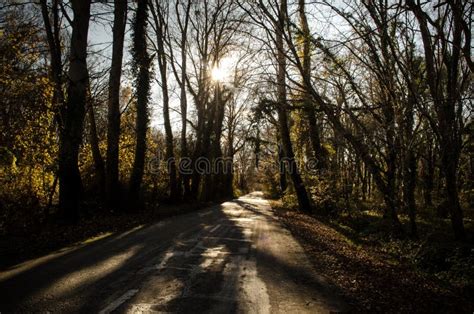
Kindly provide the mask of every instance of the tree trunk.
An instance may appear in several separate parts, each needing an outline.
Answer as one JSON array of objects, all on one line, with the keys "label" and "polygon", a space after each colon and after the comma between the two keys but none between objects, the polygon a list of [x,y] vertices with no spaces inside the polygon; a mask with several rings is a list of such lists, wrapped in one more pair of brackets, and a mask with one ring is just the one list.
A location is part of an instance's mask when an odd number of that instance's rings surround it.
[{"label": "tree trunk", "polygon": [[221,144],[222,128],[224,119],[225,107],[226,100],[223,96],[223,87],[216,81],[216,98],[215,102],[216,110],[214,118],[214,127],[212,139],[212,157],[214,161],[215,170],[212,176],[212,184],[214,196],[218,198],[222,197],[224,193],[225,176],[226,166],[227,160],[222,158],[223,154],[222,153]]},{"label": "tree trunk", "polygon": [[[234,176],[233,170],[235,150],[234,148],[235,128],[236,118],[234,108],[235,102],[230,104],[229,114],[227,118],[227,125],[226,127],[228,132],[227,141],[227,147],[225,155],[226,155],[225,170],[223,182],[223,197],[230,198],[234,198],[234,192],[233,188]],[[258,145],[260,144],[256,143],[255,153],[256,155],[256,159],[258,160],[259,149]],[[257,141],[259,141],[259,130],[257,127]]]},{"label": "tree trunk", "polygon": [[204,120],[203,115],[203,110],[198,108],[197,107],[198,111],[196,137],[195,145],[193,153],[192,162],[191,189],[191,196],[194,200],[198,198],[199,189],[201,182],[202,177],[199,169],[199,163],[200,157],[206,158],[202,154],[202,147],[203,135],[205,128]]},{"label": "tree trunk", "polygon": [[387,150],[386,163],[387,167],[386,174],[386,185],[384,195],[387,205],[388,215],[392,221],[392,224],[396,233],[400,233],[402,228],[397,214],[398,196],[395,183],[397,171],[397,151],[395,133],[395,125],[393,108],[390,104],[386,104],[384,110],[384,114],[386,126],[386,130],[385,132],[387,144]]},{"label": "tree trunk", "polygon": [[100,152],[99,142],[97,133],[97,129],[94,111],[94,106],[91,102],[88,112],[89,124],[89,140],[93,157],[97,183],[99,186],[99,193],[101,198],[104,199],[105,193],[105,166],[104,161]]},{"label": "tree trunk", "polygon": [[414,110],[416,99],[411,93],[410,95],[404,109],[402,124],[403,130],[402,138],[403,144],[402,179],[403,177],[403,202],[404,210],[408,213],[410,221],[410,233],[412,237],[417,237],[416,212],[415,192],[417,173],[417,159],[414,150],[414,136],[413,132],[414,122]]},{"label": "tree trunk", "polygon": [[[47,0],[40,0],[40,6],[47,37],[48,47],[49,47],[51,64],[50,69],[50,75],[54,84],[53,97],[53,106],[55,114],[54,115],[60,134],[62,131],[63,125],[61,113],[62,108],[64,108],[63,77],[62,57],[60,39],[59,4],[58,0],[53,0],[52,6],[53,22],[51,23],[48,10]],[[45,210],[45,216],[48,216],[59,179],[59,173],[55,173],[54,180],[51,193],[48,199],[48,204]]]},{"label": "tree trunk", "polygon": [[[234,145],[233,135],[234,134],[229,134],[227,149],[226,159],[225,164],[225,171],[223,179],[223,187],[222,196],[228,198],[228,197],[232,198],[234,197],[233,182],[234,180],[233,169]],[[232,128],[231,123],[229,123],[228,128],[230,133]]]},{"label": "tree trunk", "polygon": [[138,0],[136,12],[133,27],[133,54],[134,70],[136,77],[136,92],[137,96],[136,107],[136,136],[135,153],[132,171],[129,183],[129,198],[131,205],[136,205],[139,200],[141,186],[143,178],[147,145],[148,115],[148,104],[150,88],[150,72],[149,67],[151,61],[147,51],[146,39],[147,13],[147,0]]},{"label": "tree trunk", "polygon": [[166,31],[168,27],[166,24],[166,18],[164,10],[158,2],[152,12],[156,28],[156,33],[158,60],[158,65],[160,73],[161,83],[161,88],[163,103],[163,115],[165,131],[165,140],[166,150],[165,155],[169,179],[170,200],[177,200],[179,196],[178,184],[176,172],[176,163],[173,144],[173,137],[169,113],[169,103],[168,82],[167,63],[165,49],[165,41]]},{"label": "tree trunk", "polygon": [[160,67],[161,79],[161,83],[163,102],[163,113],[165,130],[166,142],[166,156],[168,168],[169,175],[170,197],[171,200],[176,200],[179,198],[179,194],[177,178],[176,171],[176,162],[174,153],[173,142],[173,137],[170,120],[169,113],[169,100],[167,79],[166,68],[166,63],[163,59],[163,63]]},{"label": "tree trunk", "polygon": [[[180,27],[181,31],[181,41],[180,45],[181,53],[181,70],[180,93],[181,124],[181,157],[187,159],[189,158],[188,154],[189,154],[187,143],[187,106],[186,83],[185,81],[187,76],[187,56],[186,51],[187,37],[191,4],[192,3],[188,3],[186,7],[185,18],[184,23],[179,22]],[[184,195],[185,199],[189,198],[191,193],[190,177],[186,171],[182,171],[180,178],[182,183]]]},{"label": "tree trunk", "polygon": [[426,145],[426,149],[424,150],[426,154],[423,159],[422,166],[421,174],[423,183],[422,184],[424,204],[425,207],[429,207],[433,206],[432,199],[432,193],[434,186],[434,174],[435,170],[433,149],[432,148],[433,142],[431,138],[432,137],[428,137]]},{"label": "tree trunk", "polygon": [[364,165],[366,164],[362,164],[363,169],[362,186],[362,201],[366,201],[369,194],[368,191],[370,185],[369,182],[369,177],[367,169],[368,168]]},{"label": "tree trunk", "polygon": [[411,151],[406,152],[405,161],[404,160],[403,179],[404,182],[403,187],[403,196],[405,209],[408,213],[410,221],[410,232],[412,237],[417,237],[416,212],[415,192],[416,182],[416,176],[417,166],[416,159],[413,152]]},{"label": "tree trunk", "polygon": [[280,190],[282,194],[286,191],[287,187],[287,179],[286,175],[287,175],[285,160],[285,155],[281,144],[279,144],[278,147],[278,152],[279,172],[279,178]]},{"label": "tree trunk", "polygon": [[79,210],[82,193],[82,183],[78,166],[78,158],[79,150],[82,139],[88,83],[87,54],[87,42],[90,13],[90,7],[91,1],[79,0],[71,0],[74,16],[72,28],[69,63],[69,82],[67,90],[67,100],[65,104],[61,109],[61,116],[64,124],[60,133],[59,158],[59,188],[60,192],[59,201],[60,208],[68,222],[75,223],[79,220]]},{"label": "tree trunk", "polygon": [[279,11],[278,25],[275,25],[276,31],[277,64],[277,84],[278,104],[277,108],[279,127],[280,136],[286,160],[288,164],[288,170],[293,183],[298,200],[300,210],[305,211],[311,211],[310,201],[307,192],[300,175],[294,156],[288,123],[285,74],[286,72],[286,64],[283,37],[284,26],[286,18],[287,6],[286,0],[281,0]]},{"label": "tree trunk", "polygon": [[[318,162],[317,168],[321,170],[326,168],[327,164],[327,151],[322,147],[319,126],[316,118],[316,114],[310,93],[306,89],[303,96],[304,102],[303,106],[306,118],[308,122],[311,146],[315,157]],[[311,36],[305,12],[305,0],[299,0],[298,8],[303,40],[303,55],[302,59],[303,75],[310,78],[311,72],[310,38]]]},{"label": "tree trunk", "polygon": [[[441,165],[446,181],[445,193],[447,198],[446,204],[450,213],[453,231],[456,238],[460,240],[465,240],[465,233],[457,186],[457,169],[459,161],[461,148],[461,124],[463,112],[463,104],[462,95],[467,86],[468,78],[472,73],[463,69],[462,59],[462,41],[467,39],[463,35],[462,25],[465,14],[462,1],[458,0],[446,2],[449,7],[446,12],[451,15],[440,21],[438,26],[434,30],[435,34],[431,33],[428,21],[428,16],[419,3],[409,0],[406,5],[414,14],[418,22],[424,50],[426,73],[426,78],[436,114],[437,122],[434,132],[439,132],[439,148],[441,152]],[[438,39],[433,41],[433,37]]]},{"label": "tree trunk", "polygon": [[213,148],[210,146],[214,143],[211,139],[214,132],[214,127],[215,119],[214,119],[217,109],[215,105],[213,105],[207,110],[206,121],[207,119],[206,127],[203,131],[201,146],[201,152],[199,157],[206,159],[209,166],[209,170],[202,174],[203,178],[202,179],[201,192],[199,196],[200,200],[206,201],[210,200],[213,193],[212,179],[212,175],[214,164]]},{"label": "tree trunk", "polygon": [[[387,209],[387,211],[391,217],[393,228],[396,233],[402,232],[402,227],[397,215],[395,199],[393,197],[393,191],[389,191],[389,186],[383,176],[382,171],[374,159],[370,154],[369,148],[362,142],[360,138],[356,137],[348,130],[344,126],[332,108],[322,100],[321,96],[312,87],[311,89],[312,95],[320,105],[336,132],[345,138],[350,144],[369,170],[370,174],[375,182],[375,185],[383,196]],[[310,82],[304,82],[307,84]]]},{"label": "tree trunk", "polygon": [[[194,98],[197,114],[197,118],[196,137],[192,160],[193,166],[191,178],[191,196],[194,200],[199,198],[199,191],[206,171],[202,171],[201,166],[202,165],[201,161],[205,161],[208,157],[209,137],[209,131],[212,127],[208,124],[206,124],[206,117],[210,116],[206,109],[206,104],[208,100],[206,90],[206,82],[203,78],[207,78],[208,76],[205,69],[201,69],[199,87],[198,93]],[[189,85],[186,86],[191,90]]]},{"label": "tree trunk", "polygon": [[108,91],[109,95],[108,100],[107,145],[106,160],[106,197],[107,207],[112,210],[117,209],[119,204],[120,195],[119,188],[119,149],[120,127],[120,89],[121,83],[122,65],[124,38],[127,16],[127,0],[115,0],[114,9],[113,39],[112,56],[112,62],[110,72]]},{"label": "tree trunk", "polygon": [[318,163],[316,167],[320,170],[325,170],[327,167],[328,154],[326,150],[321,144],[321,137],[318,122],[317,124],[316,113],[313,107],[312,108],[313,104],[309,103],[305,108],[305,112],[309,127],[310,137],[313,152],[316,159]]},{"label": "tree trunk", "polygon": [[49,50],[50,50],[51,68],[51,76],[54,83],[53,100],[53,107],[55,111],[55,118],[59,128],[63,128],[62,118],[60,114],[60,110],[64,105],[63,80],[63,75],[62,58],[60,40],[59,10],[59,4],[58,0],[53,0],[52,6],[53,14],[53,23],[51,24],[46,0],[41,0],[40,2],[41,10],[46,32]]},{"label": "tree trunk", "polygon": [[446,204],[449,212],[452,226],[456,239],[463,240],[466,236],[463,221],[463,214],[460,206],[457,183],[457,160],[459,160],[459,150],[455,147],[455,143],[446,143],[443,144],[444,150],[442,154],[442,163],[446,181],[446,194],[447,200]]}]

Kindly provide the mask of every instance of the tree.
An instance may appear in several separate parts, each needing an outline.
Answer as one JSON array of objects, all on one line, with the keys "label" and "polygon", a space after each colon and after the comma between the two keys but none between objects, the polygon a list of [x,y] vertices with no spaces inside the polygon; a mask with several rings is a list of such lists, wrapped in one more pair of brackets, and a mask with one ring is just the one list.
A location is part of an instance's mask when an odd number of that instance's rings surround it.
[{"label": "tree", "polygon": [[434,21],[419,2],[411,0],[407,2],[408,9],[412,11],[418,22],[423,44],[426,67],[426,77],[433,106],[433,110],[429,117],[434,132],[437,136],[441,154],[441,161],[443,174],[446,180],[445,192],[453,230],[457,239],[465,239],[465,234],[462,210],[459,201],[457,175],[461,151],[462,135],[464,126],[463,115],[464,95],[472,74],[469,66],[470,56],[470,49],[462,50],[466,45],[470,45],[469,40],[471,35],[470,24],[465,19],[472,11],[472,4],[458,0],[438,3],[435,8],[439,18]]},{"label": "tree", "polygon": [[283,150],[285,158],[288,163],[288,170],[291,178],[298,198],[299,208],[303,211],[310,211],[311,209],[310,201],[305,187],[300,175],[296,162],[292,146],[288,124],[286,85],[286,66],[283,33],[285,29],[285,24],[287,20],[287,5],[286,0],[281,0],[277,18],[275,21],[275,30],[277,57],[277,99],[278,103],[277,108],[279,127],[280,136],[282,143]]},{"label": "tree", "polygon": [[93,158],[94,162],[94,169],[100,197],[102,201],[105,200],[105,186],[106,182],[105,165],[100,149],[99,140],[97,132],[97,126],[95,114],[95,106],[98,104],[95,101],[94,96],[98,95],[92,95],[91,86],[89,81],[88,102],[86,110],[89,123],[89,140]]},{"label": "tree", "polygon": [[72,32],[70,44],[67,96],[66,102],[60,107],[60,117],[63,124],[60,130],[59,161],[59,203],[67,221],[73,223],[78,222],[82,188],[81,178],[78,166],[78,155],[83,133],[84,125],[85,108],[87,99],[88,83],[87,52],[87,44],[91,0],[71,0],[74,17],[72,24]]},{"label": "tree", "polygon": [[133,23],[133,45],[132,49],[133,63],[133,69],[136,79],[135,83],[136,93],[136,132],[135,155],[131,174],[129,182],[129,197],[131,204],[137,204],[144,172],[145,164],[145,157],[147,146],[147,134],[149,117],[148,116],[148,106],[150,87],[150,64],[151,60],[147,50],[147,43],[146,34],[148,10],[148,5],[147,0],[138,0]]},{"label": "tree", "polygon": [[[181,59],[180,68],[181,70],[179,74],[174,65],[174,62],[172,62],[174,74],[180,88],[180,99],[181,121],[181,136],[180,140],[181,156],[187,158],[189,154],[187,140],[187,123],[188,125],[187,117],[188,105],[186,89],[187,57],[186,48],[187,50],[187,39],[191,5],[191,1],[187,1],[184,10],[184,20],[181,20],[180,9],[180,1],[176,1],[176,7],[177,19],[180,32],[179,45]],[[188,174],[183,171],[180,178],[183,186],[184,197],[187,198],[190,196],[190,183]]]},{"label": "tree", "polygon": [[0,90],[2,96],[0,100],[0,221],[2,230],[28,230],[32,224],[40,222],[49,215],[48,206],[50,197],[54,196],[56,188],[56,173],[57,139],[55,114],[58,110],[53,101],[54,83],[50,75],[50,69],[44,60],[48,58],[48,46],[44,33],[43,25],[34,5],[19,7],[10,7],[0,12],[0,73]]},{"label": "tree", "polygon": [[[303,86],[295,82],[297,86],[309,92],[315,103],[324,113],[337,135],[345,139],[351,146],[355,153],[365,164],[374,178],[375,182],[385,201],[388,214],[391,218],[394,229],[397,233],[401,233],[401,225],[398,218],[397,209],[398,204],[395,184],[397,169],[397,155],[395,125],[395,107],[398,101],[394,91],[387,87],[393,80],[395,74],[392,64],[393,60],[386,50],[387,42],[383,41],[385,29],[380,27],[376,29],[381,33],[375,42],[373,37],[361,36],[361,30],[371,29],[369,25],[363,24],[363,20],[356,19],[353,15],[342,12],[331,6],[341,17],[345,18],[359,37],[363,50],[368,52],[367,57],[371,60],[365,60],[354,50],[353,46],[347,46],[349,53],[360,63],[361,67],[367,67],[366,72],[371,76],[372,90],[368,91],[368,95],[363,92],[365,81],[359,81],[350,73],[351,59],[344,59],[338,56],[325,46],[320,38],[311,37],[311,43],[323,53],[327,60],[331,62],[327,68],[334,77],[341,77],[345,80],[357,102],[349,102],[346,87],[338,82],[334,83],[336,98],[332,101],[322,93],[315,83],[320,81],[314,79],[314,74],[310,76],[303,66],[292,33],[296,29],[297,33],[302,34],[302,30],[286,16],[287,28],[285,28],[284,38],[290,51],[290,59],[303,79]],[[371,115],[375,122],[382,124],[382,129],[372,131],[376,134],[367,133],[372,129],[365,125],[363,121]],[[384,137],[384,155],[380,158],[380,144],[374,141],[373,145],[367,145],[375,135]],[[349,124],[341,118],[341,114],[347,114]],[[381,165],[379,159],[386,163]],[[360,116],[356,115],[355,112],[360,112]],[[367,136],[360,136],[366,132]],[[355,129],[351,127],[352,123]]]},{"label": "tree", "polygon": [[107,206],[111,209],[115,209],[118,207],[119,191],[119,149],[120,127],[120,88],[122,69],[122,65],[124,38],[127,16],[127,0],[114,0],[114,7],[113,41],[112,54],[112,62],[110,72],[109,84],[108,111],[107,138],[106,173],[106,190]]},{"label": "tree", "polygon": [[[315,105],[313,102],[310,93],[304,89],[303,94],[303,106],[309,128],[309,134],[313,152],[315,157],[318,161],[318,169],[325,169],[327,166],[327,152],[322,145],[318,121],[317,122],[316,115]],[[309,77],[311,72],[311,36],[305,10],[305,0],[299,0],[298,5],[299,18],[301,27],[301,34],[300,34],[302,45],[301,51],[302,55],[301,61],[304,73],[305,76]]]},{"label": "tree", "polygon": [[150,3],[151,11],[153,18],[153,24],[156,37],[155,47],[157,54],[159,73],[160,71],[160,81],[163,103],[163,114],[166,139],[166,149],[165,158],[167,162],[169,175],[170,199],[176,201],[179,197],[179,193],[176,169],[176,164],[173,143],[173,137],[170,119],[169,109],[168,76],[168,56],[165,50],[166,42],[168,36],[168,17],[169,5],[157,0]]},{"label": "tree", "polygon": [[206,157],[209,167],[204,171],[193,171],[191,178],[191,197],[206,200],[217,197],[219,193],[215,190],[217,182],[223,178],[219,175],[213,175],[212,166],[219,165],[216,161],[222,158],[221,139],[224,117],[225,107],[230,95],[229,90],[221,82],[212,79],[211,69],[218,66],[232,48],[238,49],[235,40],[239,27],[242,23],[242,14],[235,1],[220,1],[214,2],[205,1],[195,3],[191,11],[188,40],[188,59],[191,65],[185,79],[187,90],[192,96],[196,109],[196,119],[194,123],[195,135],[194,148],[191,156],[197,170],[199,161]]},{"label": "tree", "polygon": [[[51,23],[49,12],[46,0],[41,0],[40,3],[42,16],[47,38],[48,45],[50,53],[50,69],[52,80],[54,83],[54,92],[53,97],[54,107],[59,109],[62,106],[64,106],[63,79],[62,52],[61,48],[60,31],[59,0],[54,0],[52,4],[53,23]],[[58,111],[56,118],[59,127],[62,127],[62,121]]]}]

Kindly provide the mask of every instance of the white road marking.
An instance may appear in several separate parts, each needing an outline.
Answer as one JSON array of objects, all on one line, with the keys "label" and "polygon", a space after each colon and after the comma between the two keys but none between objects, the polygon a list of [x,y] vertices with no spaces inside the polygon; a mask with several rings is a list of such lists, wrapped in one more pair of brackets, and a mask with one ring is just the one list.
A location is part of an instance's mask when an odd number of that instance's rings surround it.
[{"label": "white road marking", "polygon": [[216,237],[208,236],[206,237],[202,237],[205,239],[216,239],[226,241],[230,241],[247,242],[251,242],[253,241],[239,238],[218,237]]},{"label": "white road marking", "polygon": [[221,225],[219,224],[217,225],[210,230],[210,233],[214,233],[218,228],[220,228]]},{"label": "white road marking", "polygon": [[166,252],[165,256],[164,257],[159,264],[154,267],[157,269],[162,269],[167,262],[172,256],[177,255],[176,252]]},{"label": "white road marking", "polygon": [[243,233],[245,237],[245,238],[250,239],[250,238],[253,233],[254,232],[250,229],[245,229],[244,228]]},{"label": "white road marking", "polygon": [[137,289],[132,289],[130,290],[129,290],[124,294],[120,297],[111,303],[105,308],[98,313],[100,314],[107,314],[115,310],[116,309],[126,301],[135,295],[139,290]]},{"label": "white road marking", "polygon": [[240,217],[238,218],[232,218],[228,219],[231,221],[238,222],[254,222],[254,220],[255,218]]},{"label": "white road marking", "polygon": [[210,210],[202,213],[197,214],[201,217],[202,217],[212,214],[212,212],[214,211]]}]

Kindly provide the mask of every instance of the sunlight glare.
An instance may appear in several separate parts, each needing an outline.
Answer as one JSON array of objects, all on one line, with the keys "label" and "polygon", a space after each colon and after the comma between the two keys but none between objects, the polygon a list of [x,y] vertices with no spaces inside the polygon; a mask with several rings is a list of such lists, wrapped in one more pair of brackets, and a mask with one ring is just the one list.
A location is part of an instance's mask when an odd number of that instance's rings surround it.
[{"label": "sunlight glare", "polygon": [[211,73],[211,77],[213,81],[218,82],[222,82],[226,76],[226,72],[223,68],[215,66],[212,70]]},{"label": "sunlight glare", "polygon": [[232,79],[233,74],[231,73],[234,73],[237,60],[236,56],[231,55],[227,55],[219,60],[219,62],[215,64],[212,68],[211,73],[211,80],[215,82],[229,83],[231,82],[227,82]]}]

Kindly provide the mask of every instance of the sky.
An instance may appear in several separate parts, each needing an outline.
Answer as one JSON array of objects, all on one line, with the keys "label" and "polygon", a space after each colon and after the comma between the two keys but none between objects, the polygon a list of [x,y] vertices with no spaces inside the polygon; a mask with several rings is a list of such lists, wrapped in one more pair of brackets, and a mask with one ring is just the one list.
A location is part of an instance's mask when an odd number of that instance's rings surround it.
[{"label": "sky", "polygon": [[[92,18],[89,31],[89,39],[90,45],[94,51],[101,51],[101,54],[104,58],[104,66],[109,67],[112,50],[111,44],[112,42],[112,31],[113,7],[109,5],[99,4],[93,4],[92,11],[99,12],[110,11],[109,15],[100,15],[99,18]],[[342,20],[328,10],[321,9],[321,6],[311,5],[307,5],[307,9],[310,27],[314,33],[323,34],[325,38],[338,37],[344,30]],[[152,83],[150,102],[151,114],[150,118],[151,127],[157,129],[164,130],[162,113],[161,96],[160,88],[155,79]],[[170,116],[172,123],[173,132],[178,132],[181,124],[181,118],[177,111],[179,108],[179,91],[173,79],[173,74],[169,70],[171,92],[170,93]],[[124,50],[124,63],[128,62],[131,58],[130,51],[131,40],[130,35],[130,26],[133,13],[129,11],[128,14],[129,22],[127,26]],[[234,58],[229,57],[221,60],[221,66],[220,75],[225,76],[228,71],[232,68],[235,62]],[[159,74],[158,69],[155,67],[154,75],[158,78]],[[339,0],[333,3],[342,4]],[[126,80],[123,76],[122,81]],[[192,103],[190,98],[189,103]]]}]

